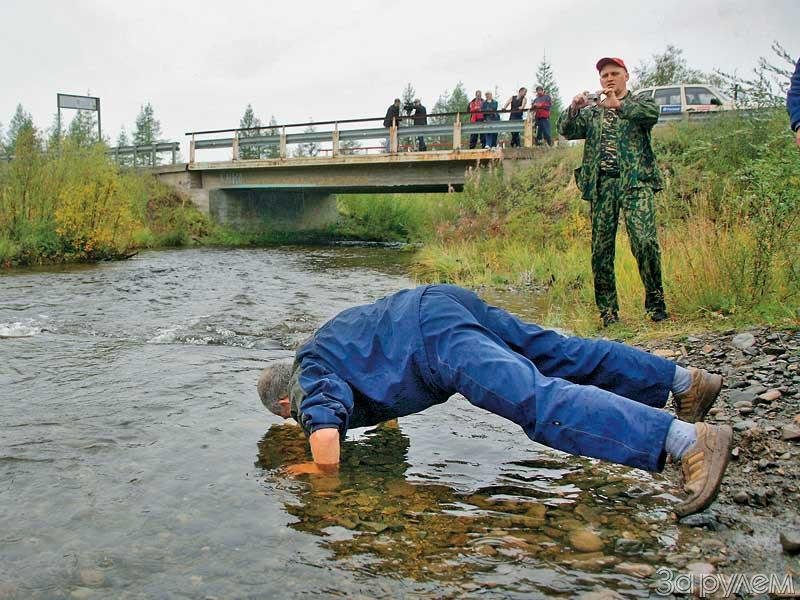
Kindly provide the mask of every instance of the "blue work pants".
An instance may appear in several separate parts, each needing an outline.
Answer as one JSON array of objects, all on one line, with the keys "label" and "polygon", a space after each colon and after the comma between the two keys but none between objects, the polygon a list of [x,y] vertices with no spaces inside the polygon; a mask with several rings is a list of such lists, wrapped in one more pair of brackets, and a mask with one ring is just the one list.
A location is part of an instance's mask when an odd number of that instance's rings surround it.
[{"label": "blue work pants", "polygon": [[486,304],[475,294],[456,286],[431,286],[422,296],[420,307],[420,327],[433,382],[445,393],[461,393],[473,404],[517,423],[532,440],[571,454],[586,456],[653,471],[662,470],[665,461],[664,442],[674,416],[661,410],[668,398],[675,370],[674,362],[616,342],[569,337],[520,320],[504,310]]}]

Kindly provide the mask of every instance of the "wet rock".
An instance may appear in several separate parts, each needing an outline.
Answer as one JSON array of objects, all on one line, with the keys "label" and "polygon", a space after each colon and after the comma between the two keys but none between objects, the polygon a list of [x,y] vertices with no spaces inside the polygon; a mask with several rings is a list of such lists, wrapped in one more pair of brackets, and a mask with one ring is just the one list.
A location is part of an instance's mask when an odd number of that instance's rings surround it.
[{"label": "wet rock", "polygon": [[736,402],[735,402],[733,406],[735,408],[740,410],[744,408],[749,408],[751,409],[753,405],[751,401],[749,400],[741,400]]},{"label": "wet rock", "polygon": [[650,578],[655,572],[655,568],[650,565],[641,563],[630,563],[624,562],[618,564],[614,567],[614,571],[627,575],[640,578]]},{"label": "wet rock", "polygon": [[84,600],[90,598],[95,595],[95,591],[89,588],[85,587],[78,587],[70,592],[70,597],[79,600]]},{"label": "wet rock", "polygon": [[719,523],[713,514],[706,512],[689,515],[679,520],[679,523],[686,526],[695,527],[705,527],[712,531],[716,531],[719,527]]},{"label": "wet rock", "polygon": [[731,456],[734,460],[738,460],[741,451],[739,447],[737,446],[738,447],[734,447],[731,451]]},{"label": "wet rock", "polygon": [[737,335],[732,339],[733,346],[741,350],[744,350],[750,348],[756,344],[756,340],[753,334],[745,332]]},{"label": "wet rock", "polygon": [[748,492],[740,491],[733,495],[733,501],[738,504],[742,505],[746,505],[749,501],[749,497]]},{"label": "wet rock", "polygon": [[712,564],[705,562],[691,562],[686,565],[686,570],[693,574],[700,575],[712,575],[717,570]]},{"label": "wet rock", "polygon": [[756,428],[756,423],[751,420],[746,420],[742,421],[734,422],[733,428],[735,431],[742,432],[752,429]]},{"label": "wet rock", "polygon": [[568,538],[569,545],[578,552],[594,552],[599,551],[603,548],[604,544],[601,538],[593,532],[584,529],[571,532]]},{"label": "wet rock", "polygon": [[625,555],[633,555],[640,554],[644,548],[643,543],[639,540],[634,539],[618,538],[615,543],[615,553]]},{"label": "wet rock", "polygon": [[104,574],[100,571],[95,569],[87,569],[89,568],[79,570],[79,577],[83,585],[89,587],[98,587],[104,584],[105,578]]},{"label": "wet rock", "polygon": [[577,597],[580,600],[624,600],[624,597],[617,593],[611,590],[599,590],[595,591],[587,592]]},{"label": "wet rock", "polygon": [[785,552],[791,554],[795,554],[800,553],[800,531],[796,530],[788,530],[780,533],[779,538],[782,547]]}]

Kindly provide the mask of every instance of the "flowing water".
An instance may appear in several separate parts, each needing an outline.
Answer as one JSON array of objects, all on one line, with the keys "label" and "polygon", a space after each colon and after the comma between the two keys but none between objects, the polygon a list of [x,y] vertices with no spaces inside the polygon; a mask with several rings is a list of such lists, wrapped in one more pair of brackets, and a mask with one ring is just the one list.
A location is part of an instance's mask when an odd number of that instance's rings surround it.
[{"label": "flowing water", "polygon": [[[291,598],[302,597],[405,598],[426,597],[570,598],[610,588],[625,597],[649,597],[654,591],[618,562],[657,566],[675,546],[679,531],[668,516],[672,500],[667,479],[564,455],[531,443],[517,426],[475,408],[460,397],[389,426],[349,433],[338,479],[287,478],[281,466],[308,458],[306,444],[298,429],[265,412],[254,389],[259,370],[272,360],[292,357],[292,348],[326,319],[345,308],[414,284],[404,275],[409,253],[381,248],[290,248],[250,250],[193,250],[150,252],[120,263],[17,271],[0,275],[0,598]],[[525,318],[536,319],[517,296],[506,303]]]}]

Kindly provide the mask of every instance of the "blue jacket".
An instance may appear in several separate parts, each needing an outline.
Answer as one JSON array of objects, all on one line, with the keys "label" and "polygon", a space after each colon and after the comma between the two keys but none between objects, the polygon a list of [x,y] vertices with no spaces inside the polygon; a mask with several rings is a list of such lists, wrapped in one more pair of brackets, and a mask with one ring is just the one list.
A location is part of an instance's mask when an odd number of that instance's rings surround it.
[{"label": "blue jacket", "polygon": [[787,108],[790,118],[791,130],[796,131],[800,125],[800,60],[798,60],[795,71],[791,79],[790,87],[787,96]]},{"label": "blue jacket", "polygon": [[337,428],[342,435],[350,428],[372,426],[393,418],[415,413],[447,400],[450,394],[438,388],[431,378],[420,329],[420,299],[427,285],[388,296],[372,304],[354,307],[339,314],[322,326],[296,353],[290,396],[293,416],[308,434],[322,428]]}]

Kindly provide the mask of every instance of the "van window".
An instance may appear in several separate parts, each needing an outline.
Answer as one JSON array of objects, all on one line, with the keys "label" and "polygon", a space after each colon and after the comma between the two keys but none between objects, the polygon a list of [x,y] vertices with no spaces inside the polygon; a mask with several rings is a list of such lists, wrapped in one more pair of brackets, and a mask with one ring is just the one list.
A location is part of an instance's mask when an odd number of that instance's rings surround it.
[{"label": "van window", "polygon": [[707,105],[711,104],[711,99],[717,97],[711,91],[704,87],[692,86],[686,86],[685,90],[687,105]]},{"label": "van window", "polygon": [[669,105],[682,105],[680,90],[679,86],[672,88],[657,89],[655,92],[654,99],[657,104],[662,106]]}]

